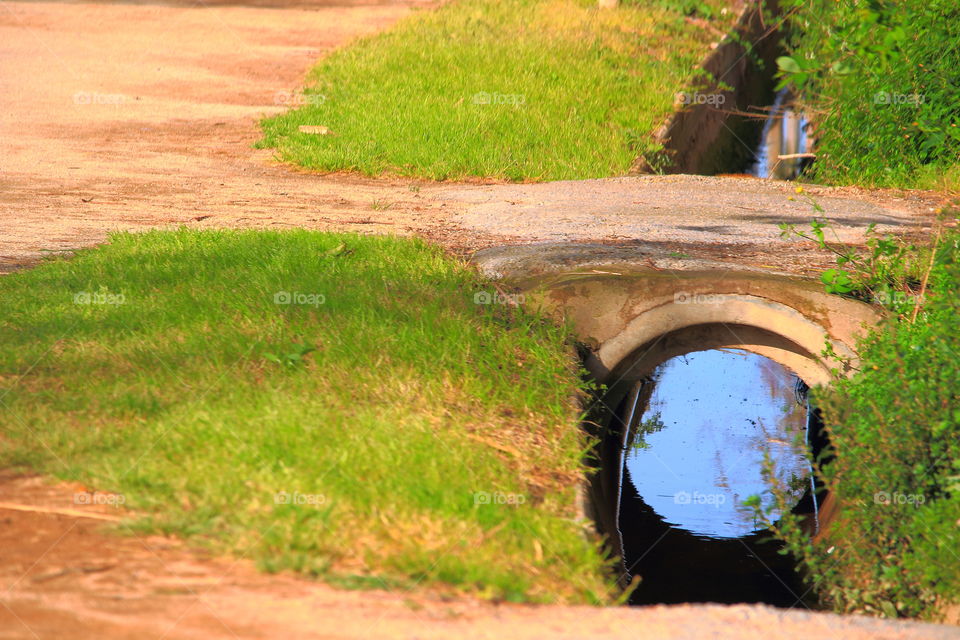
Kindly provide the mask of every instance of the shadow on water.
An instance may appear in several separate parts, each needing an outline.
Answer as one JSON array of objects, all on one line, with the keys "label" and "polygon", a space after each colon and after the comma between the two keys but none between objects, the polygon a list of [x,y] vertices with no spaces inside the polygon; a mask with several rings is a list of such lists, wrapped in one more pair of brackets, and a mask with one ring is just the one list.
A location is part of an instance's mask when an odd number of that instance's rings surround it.
[{"label": "shadow on water", "polygon": [[598,451],[601,467],[590,486],[598,527],[606,534],[613,552],[621,558],[622,587],[640,578],[628,601],[633,605],[689,602],[764,603],[782,607],[814,606],[792,557],[781,553],[783,546],[755,521],[752,513],[742,502],[754,494],[778,516],[764,471],[764,459],[774,462],[772,476],[786,491],[794,513],[811,515],[816,522],[816,493],[804,447],[811,446],[815,453],[825,444],[809,434],[820,434],[816,412],[807,411],[806,386],[787,369],[765,357],[739,350],[721,349],[690,353],[668,360],[643,379],[622,382],[607,391],[606,401],[592,423],[601,427]]},{"label": "shadow on water", "polygon": [[771,541],[768,533],[755,533],[729,539],[700,536],[671,525],[643,501],[626,470],[620,507],[620,519],[625,563],[631,574],[642,579],[628,601],[633,605],[694,602],[738,603],[764,603],[782,607],[802,606],[800,600],[805,591],[802,581],[793,569],[793,559],[779,554],[780,545]]}]

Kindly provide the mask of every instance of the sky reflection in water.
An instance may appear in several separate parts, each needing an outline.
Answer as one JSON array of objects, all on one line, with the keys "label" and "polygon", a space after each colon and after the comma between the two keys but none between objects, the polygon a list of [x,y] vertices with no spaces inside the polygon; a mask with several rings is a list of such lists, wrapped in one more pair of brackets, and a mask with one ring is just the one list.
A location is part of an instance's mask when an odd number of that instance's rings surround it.
[{"label": "sky reflection in water", "polygon": [[715,537],[739,537],[757,529],[753,519],[739,504],[752,494],[762,494],[766,505],[772,502],[762,475],[763,454],[766,449],[776,462],[776,477],[794,487],[790,494],[799,499],[808,483],[809,466],[795,440],[795,434],[805,432],[806,409],[797,403],[794,390],[797,378],[791,371],[767,358],[744,351],[727,349],[696,352],[673,358],[656,369],[654,392],[642,419],[649,420],[659,412],[664,429],[645,436],[646,448],[632,448],[625,459],[631,478],[643,500],[672,525],[699,535]]}]

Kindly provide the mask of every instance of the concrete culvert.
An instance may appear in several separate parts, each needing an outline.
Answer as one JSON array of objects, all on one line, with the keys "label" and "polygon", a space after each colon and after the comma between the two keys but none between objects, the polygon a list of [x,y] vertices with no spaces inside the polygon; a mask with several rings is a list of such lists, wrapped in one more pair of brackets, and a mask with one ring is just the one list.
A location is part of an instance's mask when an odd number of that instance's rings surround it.
[{"label": "concrete culvert", "polygon": [[[820,455],[827,445],[816,410],[806,402],[806,389],[830,382],[832,370],[848,373],[856,368],[856,340],[881,318],[869,305],[824,293],[819,283],[766,274],[722,271],[687,272],[646,269],[631,263],[539,266],[538,273],[524,273],[522,260],[509,270],[503,283],[523,292],[527,303],[569,320],[581,342],[584,365],[605,391],[593,404],[586,427],[599,437],[596,472],[585,484],[584,509],[620,560],[620,582],[625,588],[636,575],[642,578],[630,601],[636,604],[684,602],[763,602],[780,606],[815,606],[791,558],[782,555],[760,523],[750,523],[741,503],[751,494],[763,494],[760,479],[765,457],[790,498],[786,506],[802,517],[812,538],[823,538],[837,507],[821,488],[800,446]],[[728,390],[729,400],[716,395]]]}]

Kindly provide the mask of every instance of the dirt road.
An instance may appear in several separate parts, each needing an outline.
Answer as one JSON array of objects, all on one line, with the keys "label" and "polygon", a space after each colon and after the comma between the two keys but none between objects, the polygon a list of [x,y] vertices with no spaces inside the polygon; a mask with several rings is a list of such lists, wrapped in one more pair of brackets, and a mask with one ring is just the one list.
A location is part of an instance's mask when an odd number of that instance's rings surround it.
[{"label": "dirt road", "polygon": [[[321,180],[271,164],[271,152],[253,150],[259,117],[288,108],[310,65],[323,54],[357,36],[382,29],[411,11],[411,2],[368,3],[347,1],[332,3],[266,3],[266,7],[219,3],[0,3],[0,114],[0,264],[8,268],[44,254],[98,243],[112,230],[184,225],[280,228],[296,226],[406,232],[428,230],[434,225],[429,206],[404,183],[353,179]],[[375,198],[393,203],[387,219],[373,220],[371,205]]]},{"label": "dirt road", "polygon": [[[287,108],[308,67],[320,55],[358,35],[381,29],[415,9],[409,2],[383,3],[252,0],[194,3],[1,2],[0,11],[0,272],[30,264],[43,256],[101,243],[110,230],[177,226],[341,229],[422,234],[458,252],[506,242],[589,241],[616,245],[655,259],[667,255],[774,266],[800,272],[817,262],[799,245],[778,242],[776,223],[809,219],[809,208],[790,199],[789,187],[748,180],[683,177],[613,180],[547,185],[438,185],[307,174],[275,163],[270,152],[253,150],[259,116]],[[339,591],[294,577],[260,575],[242,559],[211,559],[172,540],[105,533],[103,520],[11,509],[15,506],[73,508],[74,487],[46,486],[42,480],[5,477],[1,480],[0,541],[0,638],[590,638],[597,637],[692,638],[960,638],[954,629],[888,623],[758,607],[680,606],[635,610],[505,606],[411,594]],[[847,239],[859,239],[867,222],[917,230],[926,223],[937,198],[829,190],[817,195]]]},{"label": "dirt road", "polygon": [[72,496],[84,487],[47,483],[41,479],[0,474],[0,639],[122,639],[173,638],[213,640],[242,638],[327,639],[395,638],[400,639],[544,639],[643,638],[647,640],[794,640],[813,638],[828,640],[944,640],[960,637],[960,630],[951,627],[889,622],[759,606],[682,605],[623,609],[492,604],[420,593],[344,591],[290,576],[259,574],[244,558],[211,558],[172,539],[135,535],[116,536],[102,530],[115,524],[89,518],[15,510],[13,504],[53,510],[67,509],[115,518],[120,512],[108,505],[76,505]]}]

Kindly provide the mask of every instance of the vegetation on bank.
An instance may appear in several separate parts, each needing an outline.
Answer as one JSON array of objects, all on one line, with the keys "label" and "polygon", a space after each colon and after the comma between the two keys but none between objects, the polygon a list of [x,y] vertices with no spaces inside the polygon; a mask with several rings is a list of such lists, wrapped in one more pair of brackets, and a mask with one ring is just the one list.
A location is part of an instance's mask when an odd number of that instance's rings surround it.
[{"label": "vegetation on bank", "polygon": [[657,2],[626,2],[616,10],[600,10],[595,0],[454,0],[434,10],[420,11],[386,32],[359,41],[324,58],[311,73],[298,109],[264,120],[262,147],[274,147],[280,159],[323,171],[356,171],[368,175],[395,174],[433,179],[491,178],[513,180],[583,179],[625,174],[639,155],[655,168],[663,161],[653,135],[674,107],[678,91],[687,86],[711,43],[721,38],[735,17],[725,0],[661,0]]},{"label": "vegetation on bank", "polygon": [[833,0],[781,0],[780,7],[790,14],[789,54],[778,61],[786,80],[801,94],[814,123],[818,154],[810,178],[823,182],[879,187],[924,188],[960,191],[960,46],[960,5],[954,0],[887,0],[840,2]]},{"label": "vegetation on bank", "polygon": [[[890,321],[873,331],[860,347],[859,370],[849,379],[838,378],[829,388],[814,392],[831,440],[833,459],[821,467],[821,479],[842,505],[837,520],[832,523],[826,539],[815,546],[794,519],[786,518],[773,528],[798,558],[824,602],[839,612],[864,612],[893,617],[937,617],[947,605],[960,603],[960,332],[960,232],[954,230],[939,236],[935,249],[916,250],[888,237],[872,244],[869,254],[852,262],[841,258],[840,270],[850,278],[825,277],[828,288],[844,287],[846,295],[859,294],[891,310]],[[840,249],[838,257],[851,255]]]},{"label": "vegetation on bank", "polygon": [[183,231],[112,235],[107,245],[0,278],[0,465],[28,468],[119,495],[77,493],[76,502],[123,502],[137,517],[125,525],[135,530],[170,533],[257,561],[268,570],[288,569],[345,583],[372,586],[442,584],[486,597],[549,602],[604,602],[609,598],[603,555],[576,519],[574,500],[585,446],[576,428],[578,381],[566,330],[508,303],[469,269],[418,240],[309,232]]}]

